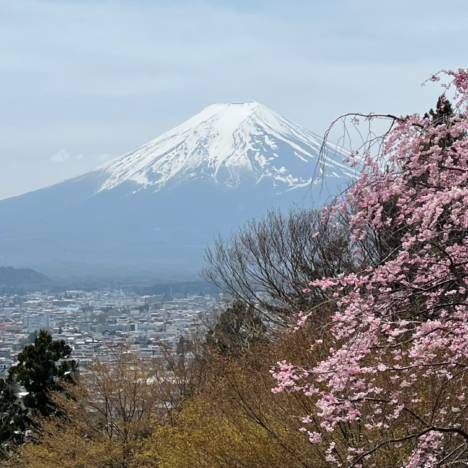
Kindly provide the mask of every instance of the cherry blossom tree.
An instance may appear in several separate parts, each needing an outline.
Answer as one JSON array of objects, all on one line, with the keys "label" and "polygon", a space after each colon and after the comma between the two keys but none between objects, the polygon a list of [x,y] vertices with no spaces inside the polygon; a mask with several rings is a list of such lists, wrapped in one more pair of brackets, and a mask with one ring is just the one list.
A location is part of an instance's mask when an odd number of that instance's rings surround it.
[{"label": "cherry blossom tree", "polygon": [[[444,81],[444,93],[439,100],[435,111],[425,115],[397,116],[351,115],[353,125],[379,118],[389,119],[390,128],[378,141],[379,153],[372,152],[377,139],[371,138],[349,158],[352,166],[361,166],[361,177],[337,202],[333,209],[334,214],[349,212],[357,273],[311,281],[309,289],[321,288],[335,308],[326,330],[327,357],[308,369],[284,361],[272,372],[278,383],[274,391],[302,392],[315,399],[316,413],[303,416],[303,431],[312,444],[322,445],[325,460],[331,466],[362,467],[383,466],[383,454],[390,451],[398,457],[400,467],[466,466],[468,462],[468,137],[468,72],[460,69],[435,74],[430,81]],[[376,265],[359,267],[361,256],[358,244],[369,237],[391,239]],[[300,315],[299,327],[321,310],[316,308]],[[319,339],[311,344],[312,353],[326,344]],[[336,433],[345,434],[338,443]],[[447,98],[450,92],[453,104],[453,109]]]}]

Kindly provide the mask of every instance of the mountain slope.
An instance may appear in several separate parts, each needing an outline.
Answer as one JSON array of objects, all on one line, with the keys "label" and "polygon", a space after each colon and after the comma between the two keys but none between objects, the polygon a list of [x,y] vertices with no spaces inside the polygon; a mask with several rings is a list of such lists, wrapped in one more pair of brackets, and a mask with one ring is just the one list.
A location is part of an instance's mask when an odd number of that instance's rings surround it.
[{"label": "mountain slope", "polygon": [[217,104],[209,107],[179,126],[137,149],[76,178],[24,195],[0,201],[0,255],[4,264],[39,267],[47,273],[59,267],[79,272],[95,268],[151,268],[163,265],[173,265],[197,268],[201,263],[203,249],[218,232],[227,234],[248,218],[259,216],[269,208],[285,208],[293,204],[321,204],[328,195],[345,186],[352,174],[347,166],[342,164],[340,151],[331,145],[326,146],[335,159],[325,161],[328,191],[310,183],[322,142],[318,136],[300,127],[259,103],[250,102],[242,104]]},{"label": "mountain slope", "polygon": [[10,267],[0,267],[0,286],[6,286],[15,287],[21,285],[36,285],[38,284],[43,285],[48,284],[52,281],[48,277],[38,272],[31,269],[17,269]]},{"label": "mountain slope", "polygon": [[[318,136],[294,124],[268,108],[256,102],[239,104],[217,104],[208,107],[188,121],[132,152],[105,164],[98,169],[106,172],[107,177],[100,190],[110,190],[125,181],[134,181],[141,188],[151,187],[155,192],[170,184],[179,184],[191,179],[203,178],[230,188],[237,188],[244,180],[257,183],[267,178],[280,190],[284,190],[303,187],[311,182],[311,162],[315,163],[322,141]],[[349,168],[335,161],[330,164],[337,176],[351,176]]]}]

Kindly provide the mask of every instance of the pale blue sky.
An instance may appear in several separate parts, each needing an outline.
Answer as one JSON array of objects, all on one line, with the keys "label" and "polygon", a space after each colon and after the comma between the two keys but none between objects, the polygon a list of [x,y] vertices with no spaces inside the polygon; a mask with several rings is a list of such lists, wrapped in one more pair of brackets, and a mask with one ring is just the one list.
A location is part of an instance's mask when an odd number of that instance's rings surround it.
[{"label": "pale blue sky", "polygon": [[421,83],[432,73],[444,68],[468,67],[466,40],[468,36],[468,2],[464,0],[433,1],[429,0],[350,0],[346,1],[284,0],[175,0],[87,1],[73,0],[0,0],[0,194],[1,198],[41,187],[89,170],[108,158],[129,151],[164,132],[212,103],[257,100],[299,124],[321,135],[336,116],[349,111],[407,113],[423,111],[433,103],[440,90],[436,85],[421,87]]}]

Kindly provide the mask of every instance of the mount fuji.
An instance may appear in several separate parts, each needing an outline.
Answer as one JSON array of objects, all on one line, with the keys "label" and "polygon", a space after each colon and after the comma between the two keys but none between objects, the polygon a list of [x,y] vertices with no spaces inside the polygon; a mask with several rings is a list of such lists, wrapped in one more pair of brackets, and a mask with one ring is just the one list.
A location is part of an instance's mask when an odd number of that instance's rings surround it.
[{"label": "mount fuji", "polygon": [[[204,247],[219,233],[228,234],[249,218],[260,216],[269,208],[285,209],[292,204],[320,205],[328,195],[323,186],[312,182],[322,143],[319,136],[289,121],[267,107],[255,102],[211,105],[187,121],[135,150],[110,161],[83,175],[43,189],[0,201],[0,256],[2,264],[35,267],[51,273],[56,268],[78,272],[100,267],[116,270],[169,266],[173,267],[196,268],[201,265]],[[325,160],[325,186],[332,195],[345,186],[354,175],[351,169],[342,162],[345,152],[328,143],[325,154],[334,155]]]}]

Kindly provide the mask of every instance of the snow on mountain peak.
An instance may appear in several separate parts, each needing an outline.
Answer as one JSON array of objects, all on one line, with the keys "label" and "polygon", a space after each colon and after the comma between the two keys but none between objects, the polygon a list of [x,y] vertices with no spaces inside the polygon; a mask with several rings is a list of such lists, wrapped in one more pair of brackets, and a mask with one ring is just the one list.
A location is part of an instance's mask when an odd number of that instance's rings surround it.
[{"label": "snow on mountain peak", "polygon": [[[180,125],[133,151],[108,162],[95,170],[105,172],[105,180],[99,191],[109,190],[127,181],[137,182],[139,188],[151,187],[155,192],[170,184],[179,184],[189,180],[204,179],[229,188],[237,188],[245,179],[255,184],[268,179],[279,190],[287,190],[303,186],[310,183],[322,142],[319,136],[295,124],[258,102],[253,101],[244,103],[213,104]],[[337,177],[350,177],[349,168],[337,162],[327,162],[327,166],[332,166],[332,174]]]}]

